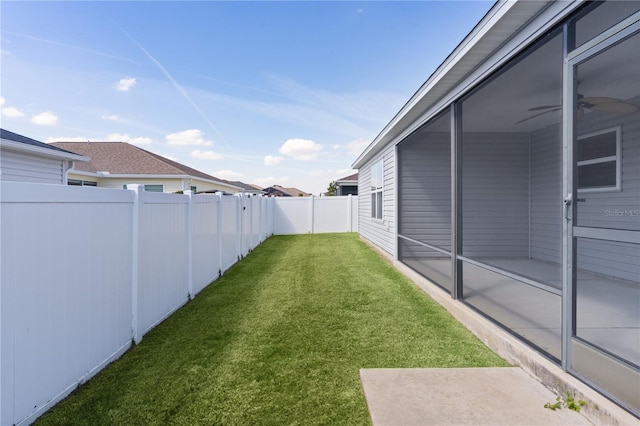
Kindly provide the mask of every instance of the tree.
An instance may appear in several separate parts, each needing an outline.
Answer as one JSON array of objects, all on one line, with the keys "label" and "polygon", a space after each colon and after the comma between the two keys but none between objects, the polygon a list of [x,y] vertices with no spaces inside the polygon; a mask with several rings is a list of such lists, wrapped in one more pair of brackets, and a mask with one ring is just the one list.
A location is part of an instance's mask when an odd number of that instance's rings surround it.
[{"label": "tree", "polygon": [[331,181],[327,189],[327,191],[326,195],[329,196],[335,196],[337,192],[337,186],[335,182],[336,181]]}]

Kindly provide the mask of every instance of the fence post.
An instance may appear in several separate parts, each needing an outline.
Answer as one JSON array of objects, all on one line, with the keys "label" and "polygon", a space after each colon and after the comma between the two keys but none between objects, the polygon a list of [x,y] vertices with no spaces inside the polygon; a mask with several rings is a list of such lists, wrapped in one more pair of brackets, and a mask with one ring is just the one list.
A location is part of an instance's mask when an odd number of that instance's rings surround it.
[{"label": "fence post", "polygon": [[243,203],[242,194],[235,194],[236,201],[237,207],[236,212],[237,210],[237,234],[236,232],[237,238],[237,259],[240,260],[243,254],[242,245],[243,247],[243,232],[244,228],[243,223]]},{"label": "fence post", "polygon": [[310,209],[309,216],[309,233],[312,234],[314,233],[314,196],[312,195],[308,198],[310,198],[309,209]]},{"label": "fence post", "polygon": [[193,204],[193,190],[185,190],[184,194],[188,196],[187,211],[187,287],[189,299],[193,300],[194,296],[193,283],[193,217],[194,213]]},{"label": "fence post", "polygon": [[353,219],[352,204],[352,195],[350,194],[348,194],[348,232],[352,232],[352,223]]},{"label": "fence post", "polygon": [[144,192],[144,186],[137,184],[130,184],[126,186],[128,190],[132,190],[134,194],[134,198],[132,220],[132,291],[132,312],[131,329],[133,341],[138,344],[141,339],[138,328],[138,297],[139,275],[139,222],[141,206],[141,193]]},{"label": "fence post", "polygon": [[214,193],[217,197],[218,201],[218,210],[217,227],[218,249],[218,256],[219,276],[223,275],[222,274],[223,262],[223,235],[222,237],[223,221],[222,217],[223,215],[223,192],[218,192]]}]

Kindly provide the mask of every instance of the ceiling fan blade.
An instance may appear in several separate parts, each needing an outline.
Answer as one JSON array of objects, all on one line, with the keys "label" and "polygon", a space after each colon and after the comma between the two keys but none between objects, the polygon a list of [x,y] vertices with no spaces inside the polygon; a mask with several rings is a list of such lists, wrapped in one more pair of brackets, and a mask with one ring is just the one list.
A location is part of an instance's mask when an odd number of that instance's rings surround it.
[{"label": "ceiling fan blade", "polygon": [[547,110],[524,119],[519,121],[515,123],[516,125],[533,119],[545,114],[552,112],[561,110],[563,108],[559,107],[555,107],[555,108]]},{"label": "ceiling fan blade", "polygon": [[636,105],[620,101],[617,102],[600,103],[594,104],[591,108],[596,111],[608,112],[621,113],[627,113],[640,111],[640,107],[636,106]]},{"label": "ceiling fan blade", "polygon": [[539,106],[527,109],[529,110],[527,111],[538,111],[550,109],[561,108],[561,105],[542,105],[544,106]]},{"label": "ceiling fan blade", "polygon": [[592,105],[596,105],[605,103],[609,103],[624,102],[621,100],[616,98],[606,97],[579,97],[578,99],[578,103],[583,103]]}]

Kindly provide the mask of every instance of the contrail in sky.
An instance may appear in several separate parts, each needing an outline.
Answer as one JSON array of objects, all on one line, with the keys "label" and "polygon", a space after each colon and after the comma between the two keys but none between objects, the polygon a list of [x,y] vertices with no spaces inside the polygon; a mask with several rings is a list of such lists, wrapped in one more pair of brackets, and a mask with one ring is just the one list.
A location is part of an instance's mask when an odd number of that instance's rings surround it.
[{"label": "contrail in sky", "polygon": [[181,85],[177,82],[163,65],[157,60],[139,43],[125,30],[116,23],[114,24],[140,49],[159,69],[172,84],[182,95],[187,101],[196,111],[209,125],[215,132],[226,146],[231,150],[231,147],[222,134],[212,122],[186,92]]},{"label": "contrail in sky", "polygon": [[127,62],[137,63],[137,62],[129,58],[113,55],[95,50],[89,49],[82,47],[59,42],[58,41],[41,38],[19,33],[14,32],[10,31],[3,31],[3,33],[23,38],[53,45],[72,49],[105,57],[120,60],[129,61]]}]

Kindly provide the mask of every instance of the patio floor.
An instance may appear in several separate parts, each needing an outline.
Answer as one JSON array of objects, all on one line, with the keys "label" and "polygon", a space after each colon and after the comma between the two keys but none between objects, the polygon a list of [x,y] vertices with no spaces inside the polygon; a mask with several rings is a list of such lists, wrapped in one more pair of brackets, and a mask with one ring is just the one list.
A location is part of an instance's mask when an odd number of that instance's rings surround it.
[{"label": "patio floor", "polygon": [[362,369],[360,375],[373,426],[419,425],[591,425],[587,419],[575,411],[563,409],[553,411],[543,407],[547,402],[555,402],[555,394],[525,373],[521,368],[508,368],[392,369]]}]

